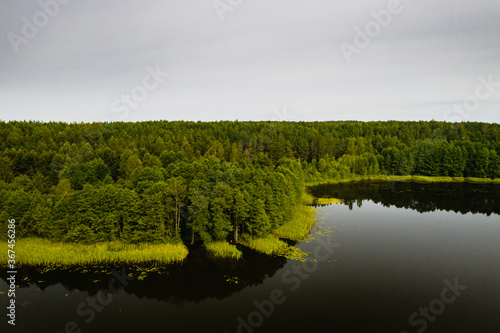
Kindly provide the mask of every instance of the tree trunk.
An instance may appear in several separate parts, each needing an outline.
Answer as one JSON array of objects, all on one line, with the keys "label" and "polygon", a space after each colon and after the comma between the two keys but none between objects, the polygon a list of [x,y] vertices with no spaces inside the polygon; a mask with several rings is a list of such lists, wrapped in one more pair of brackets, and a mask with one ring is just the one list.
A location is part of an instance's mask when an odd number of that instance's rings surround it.
[{"label": "tree trunk", "polygon": [[175,232],[177,238],[178,235],[178,207],[177,200],[176,198],[175,209]]},{"label": "tree trunk", "polygon": [[235,230],[234,234],[235,242],[239,241],[238,240],[238,219],[235,219],[235,226],[234,230]]}]

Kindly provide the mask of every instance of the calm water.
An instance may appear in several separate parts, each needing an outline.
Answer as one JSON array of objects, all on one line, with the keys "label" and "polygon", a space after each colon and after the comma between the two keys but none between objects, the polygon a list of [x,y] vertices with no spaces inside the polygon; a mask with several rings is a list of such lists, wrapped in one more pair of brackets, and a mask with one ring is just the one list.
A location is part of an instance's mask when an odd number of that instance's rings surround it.
[{"label": "calm water", "polygon": [[[8,299],[5,293],[0,294],[2,313],[0,332],[64,332],[68,322],[75,322],[82,332],[399,332],[500,332],[500,186],[457,184],[360,183],[356,184],[317,187],[310,190],[317,196],[342,198],[345,203],[317,208],[318,222],[307,241],[297,245],[311,254],[306,262],[266,257],[250,251],[244,251],[245,260],[236,264],[216,263],[206,259],[202,249],[195,246],[184,264],[165,268],[164,274],[150,274],[144,279],[129,279],[123,289],[111,270],[122,271],[122,267],[102,267],[104,273],[38,272],[25,270],[18,275],[16,328],[7,327],[5,312]],[[109,288],[110,280],[116,292],[110,296],[98,290]],[[5,275],[1,273],[0,290],[6,291]],[[94,306],[86,304],[89,297],[97,302]],[[454,294],[445,281],[456,288]]]}]

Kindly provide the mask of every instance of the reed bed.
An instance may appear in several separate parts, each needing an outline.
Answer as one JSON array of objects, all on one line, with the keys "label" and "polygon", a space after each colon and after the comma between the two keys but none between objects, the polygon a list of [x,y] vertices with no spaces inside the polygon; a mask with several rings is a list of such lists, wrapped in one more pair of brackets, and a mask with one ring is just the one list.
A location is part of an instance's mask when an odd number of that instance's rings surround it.
[{"label": "reed bed", "polygon": [[315,216],[315,209],[309,206],[299,205],[294,211],[290,220],[286,222],[274,231],[274,236],[295,241],[300,241],[304,239],[310,231],[314,225],[316,221]]},{"label": "reed bed", "polygon": [[342,203],[342,200],[337,198],[317,198],[316,200],[316,204],[321,205],[326,205],[337,204]]},{"label": "reed bed", "polygon": [[263,238],[247,239],[240,243],[258,252],[263,253],[267,255],[271,255],[284,257],[291,260],[300,261],[304,262],[308,256],[308,253],[294,246],[289,245],[283,241],[275,237],[271,236],[268,236]]},{"label": "reed bed", "polygon": [[288,244],[275,237],[271,236],[267,236],[262,238],[248,238],[241,241],[241,245],[242,244],[256,251],[269,255],[280,255],[287,247],[288,249]]},{"label": "reed bed", "polygon": [[236,246],[228,243],[224,241],[220,241],[218,242],[214,242],[204,245],[208,253],[212,258],[223,259],[234,259],[239,260],[242,256],[242,252],[236,248]]},{"label": "reed bed", "polygon": [[409,175],[405,176],[381,175],[371,175],[369,176],[354,176],[342,178],[327,179],[307,182],[305,185],[308,186],[313,186],[325,184],[331,184],[351,182],[362,181],[389,181],[398,182],[396,181],[405,182],[424,182],[428,183],[443,182],[462,182],[485,183],[500,183],[500,179],[496,178],[494,179],[486,178],[464,177],[446,177]]},{"label": "reed bed", "polygon": [[[48,266],[53,267],[76,266],[87,266],[118,263],[127,264],[139,264],[147,262],[163,264],[169,264],[183,261],[188,254],[188,250],[184,244],[129,244],[118,242],[106,242],[89,245],[84,244],[72,243],[53,242],[49,240],[36,238],[16,239],[16,262],[17,266]],[[7,263],[7,255],[2,253],[1,256],[3,261]]]}]

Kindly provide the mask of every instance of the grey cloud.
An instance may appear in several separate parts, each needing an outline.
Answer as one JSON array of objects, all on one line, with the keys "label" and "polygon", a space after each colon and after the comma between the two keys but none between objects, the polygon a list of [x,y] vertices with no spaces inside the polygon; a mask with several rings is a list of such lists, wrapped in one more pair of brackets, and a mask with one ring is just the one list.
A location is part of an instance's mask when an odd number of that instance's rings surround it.
[{"label": "grey cloud", "polygon": [[[30,18],[41,9],[37,1],[4,0],[0,5],[0,88],[0,119],[27,119],[85,121],[98,121],[111,115],[111,103],[140,82],[145,74],[145,66],[158,66],[172,74],[161,86],[148,94],[147,99],[131,112],[127,120],[170,119],[207,120],[230,119],[274,119],[273,109],[287,106],[299,120],[357,119],[361,120],[390,119],[441,119],[444,107],[473,93],[478,77],[492,74],[500,81],[498,58],[500,54],[500,2],[492,0],[418,1],[401,0],[404,10],[348,64],[339,48],[342,42],[352,43],[356,26],[361,28],[372,19],[371,12],[384,9],[389,1],[364,1],[346,2],[312,0],[244,1],[225,15],[225,21],[221,22],[211,0],[171,1],[69,1],[27,45],[21,45],[19,54],[14,53],[7,38],[9,32],[21,33],[22,16]],[[492,111],[500,104],[500,92],[495,92],[469,120],[500,122],[500,113]]]}]

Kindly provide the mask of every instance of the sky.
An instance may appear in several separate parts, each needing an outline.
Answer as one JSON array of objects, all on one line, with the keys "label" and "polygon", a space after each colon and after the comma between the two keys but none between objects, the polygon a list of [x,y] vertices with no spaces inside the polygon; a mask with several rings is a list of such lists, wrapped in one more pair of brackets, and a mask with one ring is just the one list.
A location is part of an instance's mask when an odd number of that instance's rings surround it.
[{"label": "sky", "polygon": [[205,121],[234,120],[316,121],[337,120],[419,120],[500,122],[500,0],[387,0],[330,1],[326,0],[135,0],[84,1],[80,0],[1,0],[0,5],[0,120],[27,120],[76,122],[174,120]]}]

